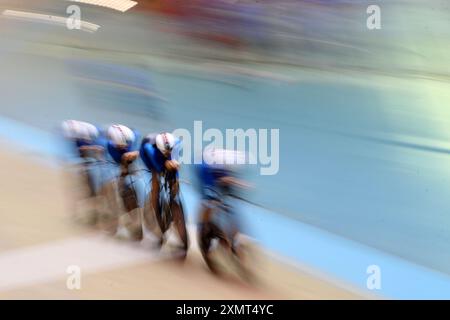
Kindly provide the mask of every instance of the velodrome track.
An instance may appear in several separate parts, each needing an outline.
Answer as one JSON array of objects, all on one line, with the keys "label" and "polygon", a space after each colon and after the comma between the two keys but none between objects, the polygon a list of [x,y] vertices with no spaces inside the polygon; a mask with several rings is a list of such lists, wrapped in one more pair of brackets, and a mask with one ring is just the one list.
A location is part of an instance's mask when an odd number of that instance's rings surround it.
[{"label": "velodrome track", "polygon": [[[70,218],[66,184],[64,171],[44,164],[37,159],[38,155],[12,147],[8,154],[0,154],[2,178],[10,182],[1,186],[0,264],[2,269],[0,280],[0,299],[351,299],[368,297],[321,278],[297,267],[289,266],[268,256],[261,256],[255,269],[259,279],[258,284],[250,286],[235,280],[220,279],[211,275],[206,268],[194,244],[185,263],[181,265],[172,261],[169,257],[154,250],[145,241],[139,245],[115,240],[73,223]],[[77,265],[82,269],[81,290],[68,290],[66,286],[67,276],[66,270],[69,265]],[[2,139],[2,147],[9,145]],[[192,229],[191,237],[195,240]]]}]

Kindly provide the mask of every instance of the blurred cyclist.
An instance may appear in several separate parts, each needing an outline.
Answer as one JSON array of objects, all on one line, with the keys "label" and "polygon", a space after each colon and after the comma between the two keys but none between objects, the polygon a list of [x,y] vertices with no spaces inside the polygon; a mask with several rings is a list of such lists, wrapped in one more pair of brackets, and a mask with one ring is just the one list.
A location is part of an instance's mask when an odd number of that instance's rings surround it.
[{"label": "blurred cyclist", "polygon": [[107,150],[112,159],[121,166],[121,177],[128,175],[128,168],[131,163],[136,160],[139,155],[139,151],[137,149],[137,145],[138,135],[136,131],[131,129],[126,126],[118,124],[115,124],[110,126],[107,130]]},{"label": "blurred cyclist", "polygon": [[84,177],[87,179],[87,183],[89,190],[89,196],[94,197],[97,193],[94,181],[94,174],[90,166],[92,160],[97,161],[104,159],[104,148],[100,130],[92,124],[86,122],[74,120],[66,120],[62,122],[62,129],[64,137],[71,143],[71,147],[74,147],[78,156],[83,160],[81,164]]},{"label": "blurred cyclist", "polygon": [[237,177],[237,169],[239,164],[243,158],[243,154],[237,151],[211,148],[204,150],[202,163],[198,166],[197,171],[200,187],[200,191],[203,199],[198,228],[200,250],[208,263],[209,259],[209,248],[211,244],[212,234],[222,234],[226,233],[229,235],[222,238],[230,239],[232,243],[227,244],[233,251],[236,251],[236,235],[240,232],[240,227],[236,217],[231,207],[229,218],[228,230],[223,230],[220,226],[213,222],[215,209],[219,203],[223,202],[225,196],[236,196],[236,187],[245,188],[249,186]]},{"label": "blurred cyclist", "polygon": [[[127,215],[123,216],[125,225],[129,232],[132,240],[141,240],[143,236],[142,230],[141,219],[139,211],[133,211],[139,207],[138,201],[138,197],[132,178],[130,183],[126,183],[126,178],[131,176],[129,168],[132,163],[139,157],[139,151],[137,150],[138,132],[126,126],[119,124],[115,124],[108,127],[107,132],[107,142],[106,146],[108,153],[115,163],[120,166],[120,175],[118,179],[118,190]],[[117,216],[113,216],[111,231],[117,230],[119,223]],[[121,212],[120,207],[113,208],[116,214]]]},{"label": "blurred cyclist", "polygon": [[74,120],[65,120],[62,124],[62,128],[64,137],[73,143],[73,145],[76,149],[78,154],[81,158],[86,158],[89,156],[98,159],[103,155],[104,149],[102,145],[100,130],[94,125],[86,122]]},{"label": "blurred cyclist", "polygon": [[[180,139],[175,138],[171,133],[164,132],[159,134],[150,134],[143,139],[140,150],[140,155],[146,167],[150,170],[152,177],[150,203],[162,232],[164,232],[164,228],[161,214],[160,199],[160,182],[161,175],[170,176],[173,178],[169,180],[171,194],[170,195],[171,200],[178,199],[179,188],[178,173],[179,168],[178,155],[180,149],[181,143]],[[184,217],[178,201],[171,201],[172,207],[173,220],[176,224],[179,235],[183,240],[187,237],[184,222]],[[185,242],[184,250],[187,250],[187,242]]]}]

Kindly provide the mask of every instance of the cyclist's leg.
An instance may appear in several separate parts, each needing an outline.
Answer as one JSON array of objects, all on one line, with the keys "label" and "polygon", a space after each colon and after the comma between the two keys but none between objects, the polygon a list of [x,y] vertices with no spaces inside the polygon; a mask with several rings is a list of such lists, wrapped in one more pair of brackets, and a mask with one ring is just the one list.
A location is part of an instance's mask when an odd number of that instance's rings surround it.
[{"label": "cyclist's leg", "polygon": [[90,154],[85,150],[79,150],[79,156],[82,161],[81,165],[84,177],[84,181],[89,191],[89,197],[95,197],[97,194],[95,184],[95,180],[96,162],[98,161],[88,155]]},{"label": "cyclist's leg", "polygon": [[[139,208],[138,199],[132,175],[127,175],[119,178],[120,182],[119,183],[122,190],[121,194],[121,198],[123,202],[125,213],[123,220],[125,226],[131,234],[131,238],[137,241],[142,240],[143,236],[142,224],[141,215],[141,208]],[[132,180],[127,182],[126,179]]]},{"label": "cyclist's leg", "polygon": [[198,239],[200,250],[203,256],[206,256],[209,250],[209,249],[211,242],[209,222],[211,214],[212,214],[212,208],[207,205],[204,202],[202,205],[202,210],[200,214],[200,220],[198,224],[198,232],[197,230],[198,235]]},{"label": "cyclist's leg", "polygon": [[[201,253],[207,265],[212,272],[218,274],[219,270],[216,264],[212,258],[211,260],[211,243],[213,239],[218,239],[221,245],[229,249],[228,243],[223,232],[212,222],[203,220],[203,221],[199,223],[198,230],[198,241]],[[211,214],[213,209],[207,208],[204,212],[206,215]]]},{"label": "cyclist's leg", "polygon": [[204,217],[211,215],[211,208],[204,206],[201,215],[200,221],[197,227],[197,233],[199,248],[202,255],[207,265],[211,271],[215,272],[217,271],[213,262],[210,258],[210,251],[211,243],[213,238],[212,230],[209,221]]},{"label": "cyclist's leg", "polygon": [[116,194],[116,188],[115,183],[112,179],[104,182],[100,190],[100,194],[102,199],[101,218],[101,228],[106,231],[112,235],[116,233],[119,225],[119,214],[120,208]]},{"label": "cyclist's leg", "polygon": [[124,207],[126,212],[130,212],[135,209],[139,206],[137,194],[135,188],[133,176],[127,172],[122,170],[122,174],[119,178],[119,186],[120,194],[123,200]]},{"label": "cyclist's leg", "polygon": [[125,191],[125,178],[127,177],[128,173],[128,168],[126,167],[122,164],[120,164],[120,174],[118,180],[119,195],[120,194],[122,197]]},{"label": "cyclist's leg", "polygon": [[101,219],[102,229],[113,235],[117,232],[119,225],[121,213],[123,211],[122,206],[122,199],[121,201],[118,173],[120,174],[120,168],[114,163],[110,162],[104,164],[107,166],[102,172],[102,178],[100,190],[101,200]]},{"label": "cyclist's leg", "polygon": [[162,232],[160,224],[160,222],[157,218],[157,216],[154,209],[152,205],[151,193],[151,189],[146,194],[147,199],[144,203],[143,208],[143,221],[145,226],[147,230],[151,232],[151,233],[162,241]]},{"label": "cyclist's leg", "polygon": [[171,199],[171,209],[174,223],[177,229],[177,231],[184,246],[183,249],[186,250],[188,249],[188,237],[185,220],[184,213],[180,202],[178,193],[179,191],[179,184],[178,180],[170,181]]},{"label": "cyclist's leg", "polygon": [[[214,206],[209,204],[203,203],[203,209],[200,215],[199,234],[201,239],[205,239],[209,237],[211,238],[216,238],[220,241],[221,245],[226,247],[231,248],[231,244],[228,240],[226,235],[216,224],[212,222],[212,217],[213,211]],[[209,248],[210,242],[203,240],[201,240],[200,249],[207,253],[209,252]]]},{"label": "cyclist's leg", "polygon": [[152,173],[151,191],[150,194],[150,203],[159,226],[163,234],[165,229],[164,224],[162,218],[160,204],[160,185],[159,174],[153,170]]},{"label": "cyclist's leg", "polygon": [[238,236],[240,235],[240,225],[234,212],[229,212],[228,214],[229,224],[229,228],[227,231],[228,238],[230,242],[231,250],[232,248],[233,253],[238,254],[238,250],[239,244],[237,240],[238,240]]},{"label": "cyclist's leg", "polygon": [[96,221],[94,213],[90,206],[92,201],[91,189],[89,184],[88,171],[85,161],[80,162],[75,164],[70,167],[70,173],[75,178],[64,180],[74,184],[70,186],[70,196],[71,202],[70,202],[72,217],[76,222],[93,226],[96,224]]},{"label": "cyclist's leg", "polygon": [[85,159],[84,158],[83,164],[83,168],[85,180],[89,191],[88,192],[88,197],[95,197],[96,195],[94,179],[92,171],[92,164],[90,163]]}]

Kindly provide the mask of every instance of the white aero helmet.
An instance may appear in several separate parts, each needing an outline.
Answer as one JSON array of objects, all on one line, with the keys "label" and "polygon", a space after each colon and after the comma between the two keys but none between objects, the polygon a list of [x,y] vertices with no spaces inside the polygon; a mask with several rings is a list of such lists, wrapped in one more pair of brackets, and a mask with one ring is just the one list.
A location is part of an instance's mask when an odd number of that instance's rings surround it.
[{"label": "white aero helmet", "polygon": [[89,123],[81,121],[73,120],[67,120],[62,122],[62,127],[64,136],[68,139],[81,139],[86,141],[90,141],[94,140],[98,137],[99,133],[96,127]]},{"label": "white aero helmet", "polygon": [[244,153],[239,151],[223,149],[213,148],[215,147],[211,147],[205,149],[203,153],[203,159],[208,165],[213,166],[226,168],[231,169],[238,165],[246,164],[245,163],[246,158]]},{"label": "white aero helmet", "polygon": [[164,154],[171,152],[175,145],[175,138],[171,133],[163,132],[165,133],[161,133],[156,136],[156,145],[159,150]]},{"label": "white aero helmet", "polygon": [[119,125],[115,124],[117,125],[112,125],[108,128],[107,135],[109,140],[116,146],[126,146],[134,142],[136,137],[135,136],[134,132],[129,128],[123,125]]}]

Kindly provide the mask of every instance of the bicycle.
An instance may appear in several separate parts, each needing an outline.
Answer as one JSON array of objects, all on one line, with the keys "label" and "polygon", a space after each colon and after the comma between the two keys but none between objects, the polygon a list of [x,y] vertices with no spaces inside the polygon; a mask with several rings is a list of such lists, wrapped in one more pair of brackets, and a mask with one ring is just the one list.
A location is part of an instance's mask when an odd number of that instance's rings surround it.
[{"label": "bicycle", "polygon": [[[144,221],[148,229],[152,230],[155,235],[159,238],[159,246],[161,247],[165,241],[165,235],[172,225],[173,223],[175,225],[178,236],[182,243],[181,250],[183,260],[186,256],[189,245],[189,238],[186,226],[184,208],[179,190],[172,189],[179,183],[176,171],[164,171],[159,175],[160,183],[158,204],[160,209],[158,214],[151,205],[150,201],[147,201],[144,210]],[[157,228],[155,228],[155,224],[157,224]]]},{"label": "bicycle", "polygon": [[96,180],[97,176],[102,173],[100,168],[101,162],[97,157],[95,153],[84,151],[83,153],[79,152],[81,161],[68,168],[74,171],[75,175],[79,178],[74,180],[71,178],[66,181],[76,183],[71,186],[71,196],[73,199],[73,217],[74,221],[91,226],[95,226],[98,221],[97,199],[99,196],[99,191],[97,187]]},{"label": "bicycle", "polygon": [[[101,193],[102,197],[101,210],[101,229],[112,235],[116,235],[120,225],[124,225],[130,234],[132,241],[139,241],[143,239],[142,220],[142,214],[137,195],[135,184],[138,180],[133,178],[135,173],[140,170],[136,170],[125,175],[119,174],[114,176],[102,184]],[[118,165],[115,162],[105,160],[104,164]],[[128,177],[132,181],[129,183],[124,182]]]},{"label": "bicycle", "polygon": [[[208,221],[200,221],[197,231],[198,242],[202,256],[211,272],[217,275],[224,275],[226,267],[235,267],[236,271],[244,279],[249,281],[253,278],[250,269],[250,260],[252,259],[253,253],[249,242],[243,240],[240,225],[237,221],[235,209],[230,200],[241,200],[230,192],[220,193],[218,191],[210,189],[210,194],[208,202],[208,207],[210,211]],[[220,260],[226,261],[220,264]]]}]

